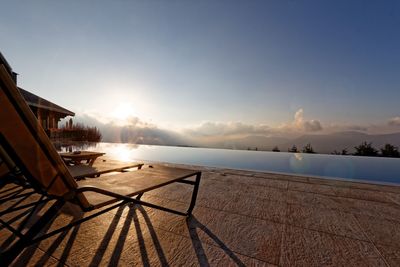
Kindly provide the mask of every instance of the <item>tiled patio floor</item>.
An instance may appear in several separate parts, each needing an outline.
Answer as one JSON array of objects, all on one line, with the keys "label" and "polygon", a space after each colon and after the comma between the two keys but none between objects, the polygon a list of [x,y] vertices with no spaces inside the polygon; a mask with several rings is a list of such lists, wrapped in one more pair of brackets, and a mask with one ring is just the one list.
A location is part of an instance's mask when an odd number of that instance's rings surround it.
[{"label": "tiled patio floor", "polygon": [[[37,265],[102,266],[249,266],[400,266],[400,187],[367,184],[254,172],[216,169],[204,169],[203,176],[194,215],[191,219],[140,206],[123,206],[81,224],[68,231],[47,239],[25,250],[14,262],[15,266]],[[183,184],[167,186],[144,195],[145,200],[184,210],[190,198],[190,187]],[[81,213],[77,207],[68,204],[56,219],[50,223],[49,229],[55,229],[87,214]],[[0,228],[0,248],[4,249],[15,239],[6,228]],[[25,215],[17,212],[1,218],[17,225]],[[19,188],[8,185],[1,189],[0,197],[18,192]],[[0,204],[2,210],[17,201]],[[30,196],[18,204],[28,203],[34,196]]]}]

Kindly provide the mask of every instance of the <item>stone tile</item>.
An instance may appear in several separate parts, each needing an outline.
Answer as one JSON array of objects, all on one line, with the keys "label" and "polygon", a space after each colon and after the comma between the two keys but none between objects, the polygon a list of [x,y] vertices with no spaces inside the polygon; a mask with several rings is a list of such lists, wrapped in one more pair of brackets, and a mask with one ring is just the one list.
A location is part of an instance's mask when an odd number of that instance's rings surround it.
[{"label": "stone tile", "polygon": [[[295,265],[336,265],[355,266],[382,265],[376,250],[363,234],[367,234],[390,265],[399,265],[399,227],[400,222],[399,189],[395,187],[344,182],[276,174],[226,170],[224,175],[220,170],[203,171],[197,205],[191,219],[150,208],[128,205],[115,209],[62,233],[40,242],[39,249],[28,248],[20,257],[20,261],[29,265],[51,265],[58,262],[72,266],[107,265],[127,265],[140,266],[146,263],[152,266],[159,266],[166,262],[171,266],[237,266],[242,264],[246,266]],[[191,191],[190,185],[173,184],[143,195],[143,200],[183,211],[187,209]],[[74,219],[88,216],[93,213],[84,213],[74,205],[66,205],[59,216],[49,225],[50,230],[65,225]],[[0,245],[9,242],[10,232],[0,227]],[[337,191],[347,197],[336,197],[332,195],[332,187],[342,187]],[[22,220],[17,213],[5,218],[14,219],[16,226]],[[0,189],[0,197],[8,193],[4,187]],[[23,201],[29,204],[36,196]],[[35,217],[39,217],[46,209],[47,205]],[[1,208],[17,203],[7,202]],[[290,223],[284,232],[284,223]],[[388,199],[393,203],[382,203]],[[15,192],[16,187],[8,192]]]},{"label": "stone tile", "polygon": [[274,264],[278,264],[280,251],[280,247],[282,235],[283,225],[275,223],[239,215],[209,210],[209,212],[204,220],[203,218],[198,219],[204,222],[203,227],[197,227],[202,231],[198,231],[199,239],[211,245],[215,245],[217,246],[222,243],[231,250],[244,255],[255,258],[259,260]]},{"label": "stone tile", "polygon": [[221,181],[217,180],[213,180],[209,179],[211,180],[205,181],[200,185],[199,194],[210,195],[217,194],[219,195],[228,192],[237,194],[247,192],[251,186],[247,184],[235,182],[230,181],[230,182]]},{"label": "stone tile", "polygon": [[395,204],[376,202],[372,201],[352,199],[348,198],[337,198],[340,203],[341,203],[343,207],[346,212],[350,212],[356,214],[360,214],[383,219],[394,220],[400,222],[400,207]]},{"label": "stone tile", "polygon": [[287,220],[286,222],[291,225],[323,232],[367,241],[368,239],[363,232],[354,216],[352,214],[337,210],[329,209],[324,209],[312,206],[304,206],[291,204],[288,209]]},{"label": "stone tile", "polygon": [[181,267],[186,265],[185,255],[190,247],[190,243],[186,242],[182,236],[176,235],[166,231],[155,228],[152,228],[142,232],[143,225],[135,225],[136,229],[138,226],[141,228],[136,238],[134,239],[129,238],[121,249],[114,250],[114,251],[110,256],[104,257],[102,264],[110,266],[115,266],[119,265],[124,266],[167,266],[171,264],[175,258],[179,258],[181,261]]},{"label": "stone tile", "polygon": [[308,183],[293,182],[289,182],[288,187],[289,190],[298,191],[308,192],[312,193],[328,195],[332,195],[335,196],[335,192],[334,191],[335,187],[330,186],[326,185],[319,185]]},{"label": "stone tile", "polygon": [[286,219],[287,208],[288,204],[282,201],[270,201],[266,199],[250,197],[245,198],[238,196],[236,196],[235,200],[229,203],[225,206],[223,210],[232,213],[248,216],[260,219],[272,221],[280,223],[285,223]]},{"label": "stone tile", "polygon": [[276,173],[258,173],[254,176],[259,177],[260,177],[272,179],[289,181],[298,182],[306,182],[308,181],[308,177],[302,176],[288,175]]},{"label": "stone tile", "polygon": [[286,202],[287,194],[288,191],[286,190],[276,188],[268,187],[252,186],[248,186],[243,192],[238,195],[244,198],[249,197],[264,199],[269,201],[282,202]]},{"label": "stone tile", "polygon": [[223,193],[219,194],[213,194],[212,196],[204,194],[200,195],[197,197],[196,206],[206,207],[208,208],[222,210],[226,209],[225,207],[235,200],[237,196],[237,194],[228,191],[228,192]]},{"label": "stone tile", "polygon": [[259,172],[249,171],[245,170],[229,169],[220,169],[219,172],[226,175],[231,175],[248,176],[253,176],[259,174]]},{"label": "stone tile", "polygon": [[183,249],[183,253],[177,254],[179,255],[172,260],[171,266],[263,266],[270,267],[277,266],[265,262],[236,253],[223,246],[221,247],[212,246],[206,243],[202,243],[202,242],[196,239],[188,239],[185,242],[185,246]]},{"label": "stone tile", "polygon": [[31,190],[25,190],[20,192],[21,194],[17,194],[13,196],[13,198],[1,203],[0,210],[1,212],[5,211],[10,208],[14,208],[22,206],[28,204],[32,203],[35,201],[39,200],[40,196],[38,194],[34,194],[23,197],[19,196],[22,194],[29,193],[30,193]]},{"label": "stone tile", "polygon": [[400,205],[400,194],[396,193],[387,193],[387,195],[392,201],[398,205]]},{"label": "stone tile", "polygon": [[[189,185],[174,183],[176,184],[171,184],[167,186],[159,188],[160,189],[153,190],[146,193],[143,195],[149,195],[163,198],[171,200],[186,202],[190,202],[193,187]],[[202,190],[200,186],[200,194]]]},{"label": "stone tile", "polygon": [[[172,232],[179,235],[185,236],[189,236],[189,231],[186,217],[170,213],[163,211],[150,208],[146,208],[138,207],[136,211],[137,218],[140,223],[147,227],[154,227],[162,229],[166,231]],[[178,210],[184,211],[187,209],[187,205],[185,204],[174,202],[169,201],[168,203],[164,203],[164,206]],[[195,209],[194,214],[197,213]]]},{"label": "stone tile", "polygon": [[378,191],[352,188],[336,187],[334,190],[337,196],[343,197],[350,198],[380,202],[394,203],[392,199],[389,197],[387,192]]},{"label": "stone tile", "polygon": [[321,208],[330,209],[336,209],[341,210],[343,209],[342,204],[338,201],[337,197],[323,195],[319,194],[304,192],[288,190],[287,197],[287,202],[290,204],[294,204],[306,206],[313,206]]},{"label": "stone tile", "polygon": [[390,266],[400,266],[400,249],[399,247],[395,247],[384,245],[377,244],[376,246],[387,262]]},{"label": "stone tile", "polygon": [[12,233],[12,232],[5,228],[1,228],[0,231],[0,252],[2,252],[6,250],[15,243],[17,239]]},{"label": "stone tile", "polygon": [[248,178],[244,180],[245,183],[257,186],[264,186],[271,187],[275,188],[282,189],[286,190],[288,186],[288,182],[287,180],[279,179],[271,179],[267,177],[261,177],[256,176],[252,177],[246,177]]},{"label": "stone tile", "polygon": [[228,184],[235,183],[248,185],[263,186],[272,187],[282,189],[287,189],[288,181],[280,179],[271,179],[266,177],[252,176],[248,176],[228,175],[220,175],[212,178],[215,180],[220,181],[222,181]]},{"label": "stone tile", "polygon": [[0,198],[7,197],[14,194],[18,191],[21,191],[21,186],[15,184],[9,183],[7,184],[5,184],[0,187]]},{"label": "stone tile", "polygon": [[[114,251],[118,244],[127,242],[132,239],[136,238],[136,232],[132,226],[132,219],[127,219],[111,213],[106,213],[81,224],[69,230],[40,242],[39,247],[44,251],[50,253],[61,262],[71,266],[80,266],[97,265],[101,264],[103,260],[111,255]],[[58,222],[54,222],[51,229],[59,227]],[[64,218],[64,223],[70,221]]]},{"label": "stone tile", "polygon": [[311,176],[308,180],[309,182],[317,184],[322,184],[340,187],[347,188],[351,188],[369,190],[378,191],[389,192],[400,193],[400,186],[377,184],[362,182],[356,182],[333,179],[311,178]]},{"label": "stone tile", "polygon": [[63,264],[60,264],[59,261],[49,255],[45,253],[41,250],[33,246],[26,249],[15,259],[11,265],[12,266],[58,266],[63,266]]},{"label": "stone tile", "polygon": [[356,215],[357,220],[370,239],[376,244],[383,244],[392,246],[400,248],[400,223],[395,221],[386,220],[381,218],[372,217],[363,215]]},{"label": "stone tile", "polygon": [[386,266],[384,261],[371,243],[314,231],[304,229],[287,225],[285,228],[285,233],[283,238],[282,251],[279,265],[282,266]]},{"label": "stone tile", "polygon": [[[171,266],[216,266],[220,265],[225,266],[255,266],[269,266],[264,262],[250,258],[232,251],[229,247],[223,245],[219,246],[213,246],[201,241],[194,232],[191,237],[186,238],[154,227],[153,231],[149,231],[144,234],[142,240],[136,244],[132,242],[133,248],[129,245],[123,250],[121,259],[117,264],[126,265],[134,265],[139,263],[145,265],[147,263],[151,266],[165,266],[168,264]],[[140,257],[133,258],[130,251],[139,249],[141,253]],[[111,263],[116,265],[116,262]]]}]

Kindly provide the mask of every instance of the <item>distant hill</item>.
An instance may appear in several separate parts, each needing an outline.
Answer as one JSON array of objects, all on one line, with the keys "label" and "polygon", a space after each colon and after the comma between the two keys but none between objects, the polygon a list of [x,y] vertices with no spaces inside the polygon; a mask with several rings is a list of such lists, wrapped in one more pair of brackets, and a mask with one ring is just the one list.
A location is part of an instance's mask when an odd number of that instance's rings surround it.
[{"label": "distant hill", "polygon": [[249,148],[253,150],[256,148],[259,150],[266,150],[270,151],[275,146],[287,142],[291,139],[286,138],[276,137],[270,137],[255,135],[251,136],[244,137],[242,138],[230,139],[222,141],[214,142],[206,145],[206,146],[219,148],[232,149],[245,150]]},{"label": "distant hill", "polygon": [[400,133],[385,134],[377,135],[369,135],[364,133],[358,132],[339,132],[335,133],[326,135],[304,135],[300,137],[282,144],[278,145],[281,151],[288,151],[286,150],[294,145],[296,145],[300,151],[304,146],[310,143],[316,152],[321,153],[331,153],[335,150],[340,151],[345,148],[350,153],[354,152],[354,147],[360,144],[365,141],[368,142],[372,142],[373,146],[378,149],[387,143],[400,147]]},{"label": "distant hill", "polygon": [[296,145],[300,152],[304,146],[306,146],[309,142],[317,153],[331,154],[335,150],[340,151],[345,148],[350,153],[354,153],[354,147],[360,145],[363,141],[372,142],[373,146],[378,149],[382,147],[387,143],[400,147],[400,133],[385,134],[377,135],[371,135],[355,131],[349,131],[345,132],[339,132],[331,134],[321,135],[306,135],[293,139],[278,137],[268,137],[255,135],[242,138],[231,139],[227,140],[209,143],[205,146],[209,147],[244,150],[249,149],[254,150],[254,149],[270,151],[276,146],[282,151],[286,151],[294,145]]}]

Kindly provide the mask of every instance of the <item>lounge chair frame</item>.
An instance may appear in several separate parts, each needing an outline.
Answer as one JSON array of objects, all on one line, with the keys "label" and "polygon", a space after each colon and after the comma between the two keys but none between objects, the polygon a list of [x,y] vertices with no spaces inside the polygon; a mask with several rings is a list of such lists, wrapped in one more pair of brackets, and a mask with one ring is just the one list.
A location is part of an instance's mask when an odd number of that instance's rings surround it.
[{"label": "lounge chair frame", "polygon": [[[2,176],[2,180],[14,181],[25,188],[31,188],[33,192],[41,195],[38,201],[17,207],[13,206],[0,212],[0,216],[22,209],[33,207],[17,230],[11,224],[0,219],[0,223],[6,228],[20,238],[8,250],[0,253],[0,262],[6,266],[10,264],[21,253],[23,249],[35,243],[66,230],[118,207],[129,203],[141,205],[184,216],[190,216],[195,205],[201,177],[201,171],[189,171],[170,180],[147,187],[141,190],[132,192],[132,195],[124,195],[93,186],[80,186],[76,184],[66,168],[65,164],[61,163],[61,169],[54,166],[60,166],[61,159],[54,158],[56,153],[53,147],[49,150],[49,139],[44,138],[45,134],[41,128],[35,128],[36,120],[28,109],[26,104],[18,94],[15,96],[16,89],[15,85],[10,85],[10,77],[4,77],[4,67],[0,64],[0,73],[5,80],[0,79],[0,89],[7,88],[4,93],[9,97],[12,104],[35,141],[37,146],[53,166],[53,174],[47,174],[55,176],[50,179],[46,179],[49,183],[45,186],[42,181],[37,179],[28,167],[13,148],[1,131],[0,134],[0,152],[1,164],[5,164],[10,172],[6,175],[7,179]],[[192,185],[193,189],[190,203],[186,212],[176,210],[143,201],[141,199],[144,193],[164,186],[175,182]],[[106,207],[100,211],[78,220],[60,228],[47,233],[42,233],[46,225],[56,217],[62,207],[68,202],[76,204],[80,207],[82,211],[92,211],[102,207]],[[51,201],[55,201],[35,223],[24,233],[22,231],[24,226],[40,206]],[[83,192],[93,192],[110,197],[113,200],[91,205],[84,196]],[[65,188],[65,193],[61,194],[58,192],[54,193],[50,190],[61,178]],[[11,199],[11,197],[0,199],[0,204]],[[15,198],[28,195],[32,193],[25,193]],[[187,179],[195,176],[194,180]]]},{"label": "lounge chair frame", "polygon": [[[19,165],[19,161],[18,157],[12,150],[4,138],[0,133],[0,155],[11,170],[10,175],[10,180],[24,185],[25,188],[32,188],[34,192],[42,196],[38,201],[25,205],[13,208],[9,208],[0,212],[0,217],[8,213],[27,208],[34,207],[24,221],[28,221],[35,212],[39,206],[55,199],[55,202],[32,226],[24,235],[20,229],[16,229],[0,218],[0,224],[1,224],[16,235],[19,239],[11,248],[0,255],[0,263],[10,264],[22,251],[26,247],[69,229],[75,226],[128,203],[136,204],[153,208],[179,215],[190,217],[195,205],[201,177],[201,172],[196,172],[175,182],[192,185],[193,189],[190,203],[186,213],[140,200],[144,193],[137,194],[135,198],[122,195],[109,191],[91,186],[85,186],[74,189],[68,194],[62,197],[53,196],[49,194],[39,186],[35,186],[35,180],[29,178],[29,172],[23,169],[23,165]],[[68,202],[79,204],[75,199],[77,194],[90,191],[109,196],[114,198],[120,202],[84,218],[75,221],[67,225],[47,233],[37,236],[47,224],[57,216],[63,206]],[[100,207],[90,206],[89,208],[79,205],[82,211],[91,211]],[[10,199],[11,198],[0,199],[0,204]],[[195,180],[185,180],[195,175]],[[4,154],[4,150],[6,150],[9,158]],[[162,187],[162,185],[154,188],[152,190]],[[25,195],[16,196],[21,197]]]}]

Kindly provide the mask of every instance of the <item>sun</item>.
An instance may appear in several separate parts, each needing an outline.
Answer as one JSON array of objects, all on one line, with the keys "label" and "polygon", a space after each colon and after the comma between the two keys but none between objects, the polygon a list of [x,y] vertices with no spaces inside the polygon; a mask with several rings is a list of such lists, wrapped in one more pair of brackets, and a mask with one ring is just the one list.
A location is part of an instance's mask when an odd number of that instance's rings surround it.
[{"label": "sun", "polygon": [[136,117],[137,115],[134,109],[132,104],[126,103],[121,103],[117,105],[111,113],[112,118],[115,119],[118,123],[122,123],[127,122],[128,119],[132,117]]}]

